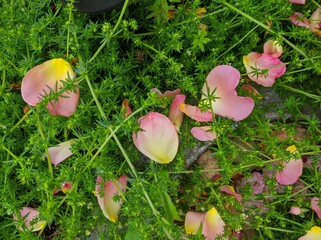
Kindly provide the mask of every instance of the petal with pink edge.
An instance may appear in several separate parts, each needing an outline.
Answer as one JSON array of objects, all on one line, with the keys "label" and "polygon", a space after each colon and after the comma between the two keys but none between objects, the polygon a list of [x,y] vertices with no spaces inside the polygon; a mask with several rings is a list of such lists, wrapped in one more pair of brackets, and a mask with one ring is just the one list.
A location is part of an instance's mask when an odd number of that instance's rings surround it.
[{"label": "petal with pink edge", "polygon": [[141,130],[136,133],[134,132],[132,135],[134,143],[138,150],[150,159],[159,163],[166,164],[172,161],[175,157],[178,150],[179,141],[177,132],[175,127],[173,123],[165,115],[155,112],[149,112],[148,114],[142,117],[138,120]]},{"label": "petal with pink edge", "polygon": [[[75,74],[70,64],[65,60],[60,58],[56,58],[45,62],[32,68],[32,69],[28,71],[26,75],[22,81],[21,90],[23,100],[27,103],[32,106],[36,106],[40,102],[44,95],[49,94],[51,90],[58,92],[63,86],[62,80],[71,79],[75,79]],[[75,111],[78,104],[79,98],[79,91],[78,87],[76,92],[65,92],[59,97],[57,101],[53,101],[48,103],[47,108],[52,115],[71,116]]]},{"label": "petal with pink edge", "polygon": [[300,215],[302,212],[301,208],[299,207],[292,206],[289,212],[290,213],[294,215]]},{"label": "petal with pink edge", "polygon": [[[284,167],[281,171],[277,172],[276,176],[277,182],[283,185],[290,185],[296,182],[298,179],[302,174],[303,166],[303,162],[301,158],[299,159],[289,159],[291,160],[287,162],[285,161],[282,163]],[[286,150],[292,153],[296,152],[296,147],[293,145],[289,147]]]},{"label": "petal with pink edge", "polygon": [[190,234],[195,235],[197,232],[200,226],[204,219],[206,213],[202,213],[194,212],[188,211],[185,218],[185,230],[187,234]]},{"label": "petal with pink edge", "polygon": [[61,143],[58,145],[57,146],[48,148],[49,153],[50,157],[50,160],[52,164],[56,165],[60,163],[72,155],[73,155],[73,152],[71,150],[71,145],[74,141],[72,140],[71,140]]},{"label": "petal with pink edge", "polygon": [[291,22],[295,25],[302,27],[310,28],[311,27],[309,22],[307,18],[305,18],[305,17],[302,13],[296,12],[294,13],[292,13],[294,14],[290,16]]},{"label": "petal with pink edge", "polygon": [[254,102],[252,98],[248,97],[238,97],[235,89],[239,82],[240,74],[238,70],[228,65],[221,65],[216,67],[210,72],[202,89],[203,97],[201,98],[206,99],[210,98],[209,94],[214,93],[214,98],[211,103],[212,108],[214,113],[215,114],[232,119],[235,121],[239,121],[244,119],[249,116],[252,111],[254,107]]},{"label": "petal with pink edge", "polygon": [[117,202],[113,199],[115,195],[121,195],[126,191],[127,181],[127,177],[126,175],[122,175],[119,179],[114,180],[110,180],[104,183],[103,179],[99,176],[97,177],[96,184],[96,194],[100,208],[101,208],[106,218],[112,221],[112,222],[116,222],[117,221],[121,206],[122,206],[123,202],[122,198]]},{"label": "petal with pink edge", "polygon": [[305,0],[290,0],[288,1],[295,4],[299,4],[304,5],[305,4]]},{"label": "petal with pink edge", "polygon": [[[46,226],[46,221],[39,221],[35,220],[39,217],[39,212],[33,208],[29,207],[23,207],[21,211],[20,209],[20,218],[24,220],[26,228],[29,230],[31,229],[31,231],[38,231],[42,229]],[[14,220],[18,220],[18,217],[14,215],[14,217],[13,215]],[[23,231],[24,230],[21,226],[19,229],[19,230]]]},{"label": "petal with pink edge", "polygon": [[180,108],[180,104],[182,104],[185,102],[186,96],[187,95],[179,94],[175,96],[175,97],[170,108],[169,114],[169,118],[173,123],[177,131],[179,131],[180,128],[183,121],[184,114],[183,113]]},{"label": "petal with pink edge", "polygon": [[280,57],[282,55],[283,51],[283,49],[281,45],[276,41],[272,40],[268,40],[264,45],[263,48],[263,52],[271,55],[274,57]]},{"label": "petal with pink edge", "polygon": [[299,238],[298,240],[317,240],[321,239],[321,228],[316,226],[313,226],[308,232],[307,230],[307,234]]},{"label": "petal with pink edge", "polygon": [[212,112],[210,111],[206,111],[202,112],[200,108],[196,106],[192,106],[187,104],[182,104],[184,103],[180,104],[180,110],[188,116],[194,120],[198,121],[199,122],[212,122],[213,120],[212,116]]},{"label": "petal with pink edge", "polygon": [[285,64],[281,62],[278,58],[266,53],[261,54],[252,52],[243,57],[243,62],[247,72],[248,76],[251,80],[256,82],[256,83],[265,87],[271,87],[274,83],[276,78],[280,77],[285,73],[286,69]]},{"label": "petal with pink edge", "polygon": [[311,204],[312,208],[317,214],[320,219],[321,219],[321,211],[320,207],[319,202],[320,199],[317,197],[313,197],[311,200]]},{"label": "petal with pink edge", "polygon": [[213,207],[207,212],[204,218],[203,226],[203,230],[202,232],[206,239],[209,240],[215,239],[217,237],[223,234],[224,233],[224,229],[225,223],[224,223],[215,207]]},{"label": "petal with pink edge", "polygon": [[220,190],[221,191],[233,196],[237,199],[238,203],[239,202],[242,200],[242,195],[235,192],[235,190],[233,186],[225,185],[221,187]]},{"label": "petal with pink edge", "polygon": [[311,16],[309,20],[310,24],[312,30],[316,30],[321,28],[321,8],[317,8],[316,12],[315,10],[314,12]]},{"label": "petal with pink edge", "polygon": [[216,139],[216,134],[213,132],[211,132],[211,127],[209,126],[204,126],[200,127],[193,127],[190,132],[194,137],[200,141],[211,141]]}]

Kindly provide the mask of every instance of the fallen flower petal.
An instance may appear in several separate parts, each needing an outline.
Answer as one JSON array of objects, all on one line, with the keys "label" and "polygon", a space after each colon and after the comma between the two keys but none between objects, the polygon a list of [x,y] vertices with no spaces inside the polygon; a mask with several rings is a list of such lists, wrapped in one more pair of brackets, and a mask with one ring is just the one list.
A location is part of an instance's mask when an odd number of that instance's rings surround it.
[{"label": "fallen flower petal", "polygon": [[233,186],[225,185],[221,187],[220,190],[221,191],[233,196],[237,199],[238,203],[239,202],[242,200],[242,195],[235,192],[235,190]]},{"label": "fallen flower petal", "polygon": [[177,131],[179,131],[181,125],[183,120],[184,115],[180,108],[180,104],[183,104],[186,98],[186,95],[180,94],[179,94],[175,96],[175,97],[170,108],[169,114],[169,118],[173,123]]},{"label": "fallen flower petal", "polygon": [[[303,166],[303,162],[301,158],[299,159],[289,159],[291,160],[287,162],[285,161],[282,163],[284,167],[281,171],[277,172],[276,176],[277,182],[283,185],[290,185],[296,182],[298,179],[302,174]],[[287,152],[288,151],[292,153],[296,152],[296,149],[294,145],[291,146],[287,148]]]},{"label": "fallen flower petal", "polygon": [[[57,58],[45,62],[32,68],[32,69],[28,71],[26,75],[22,81],[21,88],[21,92],[23,100],[32,106],[35,106],[42,100],[43,96],[49,94],[51,90],[57,92],[63,88],[63,84],[62,80],[71,79],[75,79],[75,74],[68,62],[61,58]],[[80,91],[78,87],[76,92],[68,91],[64,92],[58,99],[57,101],[52,101],[48,103],[47,108],[51,115],[71,116],[76,110],[79,100]]]},{"label": "fallen flower petal", "polygon": [[309,20],[311,28],[311,30],[315,31],[316,30],[321,28],[321,8],[317,8],[316,12],[315,10],[314,12],[311,16]]},{"label": "fallen flower petal", "polygon": [[185,218],[185,230],[187,234],[190,234],[195,235],[197,232],[200,226],[204,219],[206,213],[202,213],[194,212],[188,211]]},{"label": "fallen flower petal", "polygon": [[196,106],[192,106],[187,104],[180,104],[180,107],[181,111],[194,120],[198,121],[199,122],[212,122],[213,120],[212,116],[212,112],[210,111],[206,111],[202,112],[200,108]]},{"label": "fallen flower petal", "polygon": [[277,58],[267,53],[260,54],[255,52],[251,52],[246,56],[243,57],[243,62],[247,72],[249,78],[256,83],[265,87],[271,87],[274,83],[276,78],[280,77],[285,73],[286,69],[286,65]]},{"label": "fallen flower petal", "polygon": [[317,240],[321,239],[321,228],[316,226],[313,226],[308,232],[307,230],[307,234],[299,238],[298,240]]},{"label": "fallen flower petal", "polygon": [[[39,216],[39,212],[33,208],[29,207],[23,207],[21,211],[20,209],[20,218],[24,220],[26,228],[29,230],[31,230],[33,232],[38,231],[44,228],[46,224],[46,221],[36,221],[36,220]],[[14,215],[13,217],[17,222],[18,218],[18,217]],[[23,231],[25,230],[21,227],[20,226],[19,230]]]},{"label": "fallen flower petal", "polygon": [[282,47],[277,41],[269,40],[264,44],[263,48],[263,52],[271,55],[274,57],[279,57],[281,56],[283,52],[283,48]]},{"label": "fallen flower petal", "polygon": [[122,103],[121,111],[123,112],[125,118],[129,116],[132,112],[132,109],[130,108],[129,101],[127,98],[125,98]]},{"label": "fallen flower petal", "polygon": [[117,202],[113,199],[115,195],[119,195],[123,194],[126,190],[127,182],[127,176],[123,174],[120,178],[113,181],[111,180],[104,183],[102,178],[98,175],[96,182],[96,194],[100,208],[101,208],[106,218],[112,221],[112,222],[116,222],[117,221],[121,206],[122,206],[123,202],[122,198]]},{"label": "fallen flower petal", "polygon": [[71,140],[61,143],[58,145],[57,146],[48,148],[49,154],[50,156],[50,160],[52,164],[56,165],[60,163],[66,159],[70,156],[74,154],[73,153],[71,150],[71,145],[74,141],[72,140]]},{"label": "fallen flower petal", "polygon": [[302,212],[301,208],[299,207],[292,206],[289,212],[290,213],[294,215],[300,215]]},{"label": "fallen flower petal", "polygon": [[294,14],[290,16],[291,22],[295,25],[302,27],[310,28],[311,26],[307,18],[305,18],[305,17],[302,13],[296,12],[294,13],[292,13]]},{"label": "fallen flower petal", "polygon": [[[214,68],[208,75],[205,83],[202,89],[203,97],[201,98],[206,99],[211,98],[211,104],[214,114],[229,118],[235,121],[239,121],[244,119],[250,115],[254,107],[254,102],[252,98],[248,97],[238,97],[235,89],[239,82],[240,74],[238,70],[228,65],[221,65]],[[213,93],[215,98],[213,99]]]},{"label": "fallen flower petal", "polygon": [[305,0],[290,0],[288,1],[295,4],[299,4],[304,5],[305,4]]},{"label": "fallen flower petal", "polygon": [[320,207],[319,202],[320,199],[317,197],[313,197],[311,200],[311,206],[313,207],[311,207],[317,214],[320,219],[321,219],[321,211]]},{"label": "fallen flower petal", "polygon": [[179,141],[178,136],[176,129],[174,125],[165,115],[155,112],[149,112],[148,114],[140,118],[138,121],[140,125],[141,131],[132,134],[133,140],[135,145],[139,151],[152,160],[162,164],[166,164],[172,161],[175,157],[178,150]]},{"label": "fallen flower petal", "polygon": [[149,91],[157,93],[157,96],[160,98],[165,98],[165,97],[173,99],[176,95],[180,94],[180,89],[176,89],[173,91],[169,91],[171,90],[166,91],[163,93],[162,94],[160,90],[156,88],[153,88]]},{"label": "fallen flower petal", "polygon": [[215,133],[210,131],[211,129],[211,127],[209,126],[203,126],[201,127],[193,127],[190,131],[193,136],[200,141],[211,141],[216,139],[216,135]]}]

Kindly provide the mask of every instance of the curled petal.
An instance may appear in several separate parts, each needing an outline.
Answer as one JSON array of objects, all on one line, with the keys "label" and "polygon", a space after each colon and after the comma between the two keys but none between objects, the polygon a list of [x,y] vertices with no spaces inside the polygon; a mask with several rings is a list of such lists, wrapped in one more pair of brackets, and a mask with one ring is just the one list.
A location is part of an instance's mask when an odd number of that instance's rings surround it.
[{"label": "curled petal", "polygon": [[254,107],[254,102],[252,98],[248,97],[238,97],[235,89],[239,82],[240,74],[238,70],[228,65],[221,65],[214,68],[209,74],[206,79],[206,83],[204,85],[202,90],[203,94],[203,99],[210,98],[209,94],[214,94],[214,98],[211,104],[213,110],[215,114],[232,119],[235,121],[239,121],[244,119],[249,116],[252,111]]},{"label": "curled petal", "polygon": [[72,140],[71,140],[61,143],[58,145],[57,146],[48,148],[49,154],[50,156],[50,160],[52,164],[56,165],[60,163],[66,159],[70,156],[74,154],[73,153],[71,150],[71,145],[74,141]]},{"label": "curled petal", "polygon": [[292,206],[289,212],[294,215],[300,215],[302,212],[301,208],[299,207]]},{"label": "curled petal", "polygon": [[209,126],[204,126],[200,127],[193,127],[190,132],[194,137],[200,141],[211,141],[216,139],[216,134],[213,132],[211,132],[211,127]]},{"label": "curled petal", "polygon": [[179,141],[177,132],[175,127],[173,123],[167,117],[162,114],[155,112],[149,112],[148,114],[140,118],[138,121],[140,125],[141,131],[132,134],[133,140],[135,145],[139,151],[152,160],[162,164],[166,164],[172,161],[175,157],[178,150]]},{"label": "curled petal", "polygon": [[264,44],[263,49],[264,49],[264,53],[266,53],[272,55],[274,57],[279,57],[281,56],[283,52],[283,48],[282,47],[277,41],[269,40]]},{"label": "curled petal", "polygon": [[157,93],[158,97],[160,98],[164,98],[166,97],[172,99],[177,95],[180,94],[180,89],[176,89],[173,91],[167,90],[169,91],[165,91],[165,93],[161,93],[161,91],[159,89],[155,88],[154,88],[149,91]]},{"label": "curled petal", "polygon": [[121,206],[123,204],[123,200],[121,199],[117,202],[113,199],[115,195],[121,195],[126,191],[127,181],[127,177],[126,175],[122,175],[117,181],[117,179],[112,181],[112,180],[103,183],[103,179],[99,176],[97,177],[96,184],[96,194],[100,208],[101,208],[106,218],[112,221],[112,222],[116,222],[117,221]]},{"label": "curled petal", "polygon": [[211,208],[206,214],[204,218],[203,226],[203,230],[202,232],[206,239],[209,240],[215,239],[217,237],[223,234],[224,232],[224,228],[225,224],[221,218],[215,207]]},{"label": "curled petal", "polygon": [[181,103],[180,106],[181,111],[194,120],[198,121],[199,122],[212,122],[213,120],[212,116],[212,112],[210,111],[206,111],[202,112],[200,108],[196,106],[193,106],[186,104]]},{"label": "curled petal", "polygon": [[304,5],[305,4],[305,0],[290,0],[288,1],[295,4],[299,4]]},{"label": "curled petal", "polygon": [[248,76],[251,80],[265,87],[271,87],[274,83],[276,78],[280,77],[285,73],[286,69],[285,64],[281,62],[278,58],[266,53],[261,54],[253,52],[243,57],[243,62],[245,66]]},{"label": "curled petal", "polygon": [[[71,67],[69,63],[63,59],[59,58],[47,61],[42,64],[36,66],[28,71],[22,82],[21,89],[22,97],[30,106],[35,106],[42,100],[43,96],[49,94],[51,90],[56,92],[63,88],[62,80],[71,79],[75,79],[75,74]],[[64,92],[59,97],[57,101],[52,101],[48,103],[47,108],[52,115],[71,116],[75,111],[78,104],[79,98],[79,89],[77,88],[76,92]]]},{"label": "curled petal", "polygon": [[176,95],[172,103],[169,113],[169,118],[173,123],[178,132],[182,123],[184,114],[183,113],[180,108],[180,104],[183,104],[186,98],[186,95],[181,94],[177,94],[179,95]]},{"label": "curled petal", "polygon": [[233,196],[237,199],[238,203],[239,202],[242,200],[242,195],[235,192],[235,190],[233,186],[225,185],[221,187],[220,190],[221,191]]},{"label": "curled petal", "polygon": [[128,117],[132,112],[132,109],[130,108],[129,101],[127,98],[125,98],[122,103],[122,105],[121,109],[124,114],[124,117]]},{"label": "curled petal", "polygon": [[[21,211],[20,209],[20,218],[24,220],[26,228],[29,230],[31,229],[31,231],[38,231],[44,228],[46,224],[46,221],[37,221],[37,219],[39,216],[39,212],[33,208],[29,207],[23,207]],[[18,220],[17,216],[13,215],[14,220]],[[24,229],[20,227],[19,230],[23,231]]]},{"label": "curled petal", "polygon": [[307,230],[307,234],[299,238],[298,240],[317,240],[321,239],[321,228],[316,226],[313,226],[308,232]]},{"label": "curled petal", "polygon": [[309,22],[307,18],[305,18],[305,17],[302,13],[296,12],[294,13],[292,13],[294,14],[290,16],[291,22],[295,25],[302,27],[310,28],[311,27]]},{"label": "curled petal", "polygon": [[319,205],[319,201],[320,199],[316,197],[313,197],[311,200],[311,204],[312,208],[317,214],[320,219],[321,217],[321,210]]}]

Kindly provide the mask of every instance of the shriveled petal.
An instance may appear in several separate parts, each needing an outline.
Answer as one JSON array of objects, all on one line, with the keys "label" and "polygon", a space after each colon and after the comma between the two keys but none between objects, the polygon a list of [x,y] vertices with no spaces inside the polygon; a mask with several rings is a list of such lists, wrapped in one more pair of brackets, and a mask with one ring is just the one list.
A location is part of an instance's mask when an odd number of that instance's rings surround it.
[{"label": "shriveled petal", "polygon": [[281,62],[278,58],[266,53],[261,54],[252,52],[243,57],[243,62],[245,66],[248,76],[251,80],[265,87],[271,87],[274,83],[276,78],[280,77],[285,73],[286,69],[285,64]]},{"label": "shriveled petal", "polygon": [[57,146],[48,148],[49,154],[50,156],[50,160],[52,164],[56,165],[60,163],[66,159],[70,156],[74,154],[73,153],[71,150],[71,145],[74,141],[72,140],[71,140],[61,143],[58,145]]},{"label": "shriveled petal", "polygon": [[202,232],[206,239],[208,240],[212,240],[221,235],[224,233],[224,229],[225,223],[224,223],[215,207],[211,208],[206,214],[204,218],[203,226],[203,230]]},{"label": "shriveled petal", "polygon": [[254,107],[254,101],[249,97],[238,97],[235,89],[239,82],[240,74],[238,70],[228,65],[221,65],[216,67],[210,72],[202,89],[203,95],[202,99],[210,97],[208,95],[214,92],[215,100],[213,100],[211,104],[214,112],[214,114],[229,118],[235,121],[239,121],[244,119],[249,116],[252,111]]},{"label": "shriveled petal", "polygon": [[185,230],[187,234],[190,234],[195,235],[197,232],[200,226],[204,219],[206,213],[202,213],[194,212],[188,211],[185,218]]},{"label": "shriveled petal", "polygon": [[239,202],[242,200],[242,195],[235,192],[235,190],[233,186],[225,185],[221,187],[220,190],[221,191],[233,196],[237,199],[238,203]]},{"label": "shriveled petal", "polygon": [[130,108],[129,101],[127,98],[125,98],[122,103],[122,105],[121,109],[124,114],[124,117],[128,117],[132,112],[132,109]]},{"label": "shriveled petal", "polygon": [[295,4],[299,4],[304,5],[305,4],[305,0],[290,0],[288,1]]},{"label": "shriveled petal", "polygon": [[[46,221],[41,221],[35,222],[35,219],[39,217],[39,212],[33,208],[29,207],[23,207],[21,211],[20,209],[20,218],[23,219],[24,219],[26,228],[29,230],[30,229],[32,229],[33,233],[34,231],[38,231],[44,228],[46,224]],[[14,215],[13,218],[16,220],[18,220],[17,216]],[[23,231],[23,228],[20,227],[19,230]]]},{"label": "shriveled petal", "polygon": [[320,219],[321,217],[321,210],[319,204],[319,200],[321,200],[317,197],[313,197],[311,200],[311,204],[312,208],[317,214]]},{"label": "shriveled petal", "polygon": [[303,167],[303,163],[302,159],[292,159],[288,162],[283,161],[284,168],[276,174],[276,178],[278,182],[279,183],[283,185],[290,185],[296,182],[298,179],[302,174]]},{"label": "shriveled petal", "polygon": [[149,91],[157,93],[158,97],[161,98],[165,98],[165,97],[173,99],[171,98],[173,98],[177,95],[180,94],[180,89],[176,89],[173,91],[169,91],[171,90],[166,91],[163,93],[162,94],[160,90],[156,88],[153,88]]},{"label": "shriveled petal", "polygon": [[296,12],[294,13],[292,13],[294,14],[290,16],[291,22],[295,25],[302,27],[310,28],[311,27],[309,22],[307,18],[305,18],[305,17],[302,13]]},{"label": "shriveled petal", "polygon": [[149,112],[148,114],[140,118],[138,121],[142,130],[132,134],[133,139],[134,143],[138,150],[146,156],[155,161],[159,163],[166,164],[172,161],[175,157],[178,150],[178,143],[179,145],[178,135],[176,129],[174,125],[165,115],[155,112]]},{"label": "shriveled petal", "polygon": [[321,238],[321,228],[316,226],[313,226],[307,233],[307,234],[299,238],[298,240],[320,240]]},{"label": "shriveled petal", "polygon": [[[122,206],[123,202],[122,198],[117,202],[113,199],[115,195],[119,195],[123,194],[126,190],[127,182],[127,176],[123,174],[120,178],[113,181],[111,180],[104,183],[103,183],[103,179],[99,176],[97,177],[96,184],[96,194],[100,208],[101,208],[106,218],[112,221],[112,222],[116,222],[117,221],[121,206]],[[101,195],[102,191],[104,193]],[[103,188],[102,187],[103,184]]]},{"label": "shriveled petal", "polygon": [[321,28],[321,8],[317,8],[316,12],[315,10],[314,12],[311,16],[309,20],[310,24],[312,30],[316,30]]},{"label": "shriveled petal", "polygon": [[177,131],[179,131],[181,125],[183,120],[184,115],[180,108],[180,104],[182,104],[185,102],[186,96],[187,95],[179,94],[177,95],[176,95],[172,103],[169,113],[169,118],[173,123]]},{"label": "shriveled petal", "polygon": [[180,110],[188,116],[194,120],[198,121],[199,122],[212,122],[213,120],[212,116],[212,112],[210,111],[206,111],[202,112],[200,108],[196,106],[192,106],[187,104],[182,104],[184,103],[180,104]]},{"label": "shriveled petal", "polygon": [[302,211],[300,207],[298,207],[292,206],[289,212],[294,215],[300,215]]},{"label": "shriveled petal", "polygon": [[276,41],[272,40],[268,40],[264,45],[263,47],[264,53],[266,53],[272,55],[274,57],[280,57],[282,55],[283,51],[283,49],[281,45]]},{"label": "shriveled petal", "polygon": [[200,141],[211,141],[217,138],[215,132],[211,132],[211,127],[209,126],[203,126],[201,127],[193,127],[190,131],[193,136]]}]

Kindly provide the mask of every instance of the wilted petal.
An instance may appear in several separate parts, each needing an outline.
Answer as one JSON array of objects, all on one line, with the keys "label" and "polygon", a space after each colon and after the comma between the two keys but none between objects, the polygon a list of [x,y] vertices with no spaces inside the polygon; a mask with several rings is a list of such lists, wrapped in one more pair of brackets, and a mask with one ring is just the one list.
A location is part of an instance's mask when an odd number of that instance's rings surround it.
[{"label": "wilted petal", "polygon": [[184,114],[183,113],[180,108],[180,104],[183,104],[186,98],[186,95],[181,94],[177,94],[179,95],[176,95],[172,103],[169,113],[169,118],[173,123],[178,132],[182,123]]},{"label": "wilted petal", "polygon": [[300,215],[302,211],[300,207],[298,207],[292,206],[289,212],[294,215]]},{"label": "wilted petal", "polygon": [[288,1],[292,3],[304,5],[305,4],[305,0],[290,0]]},{"label": "wilted petal", "polygon": [[285,64],[281,62],[278,58],[266,53],[261,54],[252,52],[243,57],[243,62],[245,66],[248,76],[251,80],[256,82],[256,83],[266,87],[271,87],[274,83],[275,79],[281,76],[285,73],[286,69]]},{"label": "wilted petal", "polygon": [[215,239],[217,237],[223,234],[224,232],[224,228],[225,224],[221,218],[215,207],[211,208],[206,214],[204,218],[203,226],[203,230],[202,232],[206,239],[209,240]]},{"label": "wilted petal", "polygon": [[[290,159],[290,161],[289,162],[283,161],[284,168],[276,174],[276,178],[278,182],[279,183],[283,185],[290,185],[296,182],[298,179],[302,174],[303,166],[303,162],[301,158],[299,159]],[[292,153],[296,151],[296,149],[294,145],[291,146],[287,148],[287,152],[288,151]]]},{"label": "wilted petal", "polygon": [[66,194],[66,192],[67,194],[72,187],[72,184],[69,182],[64,182],[63,184],[62,182],[61,188],[62,192]]},{"label": "wilted petal", "polygon": [[69,156],[73,155],[73,152],[71,150],[71,145],[74,141],[72,140],[71,140],[61,143],[57,146],[48,148],[48,149],[50,156],[50,160],[52,164],[56,165],[68,158]]},{"label": "wilted petal", "polygon": [[172,161],[175,157],[178,150],[178,143],[179,145],[178,135],[175,127],[173,123],[167,117],[162,114],[155,112],[149,112],[148,114],[140,118],[138,121],[142,130],[132,134],[133,140],[135,145],[139,151],[152,160],[157,161],[155,162],[166,164]]},{"label": "wilted petal", "polygon": [[217,138],[215,132],[211,132],[211,127],[209,126],[203,126],[201,127],[193,127],[190,132],[195,138],[201,141],[211,141]]},{"label": "wilted petal", "polygon": [[316,30],[321,28],[321,8],[317,8],[316,12],[315,10],[314,12],[311,16],[309,20],[310,24],[312,30]]},{"label": "wilted petal", "polygon": [[98,175],[96,182],[96,194],[100,208],[101,208],[106,218],[112,221],[112,222],[116,222],[117,221],[121,206],[123,204],[123,200],[121,199],[117,202],[113,199],[115,195],[121,195],[126,191],[127,181],[127,177],[126,175],[122,175],[118,180],[111,181],[111,180],[104,183],[102,178]]},{"label": "wilted petal", "polygon": [[309,22],[307,18],[305,18],[305,17],[302,13],[297,12],[293,13],[294,14],[290,16],[290,18],[292,23],[301,27],[311,28],[309,27],[311,27]]},{"label": "wilted petal", "polygon": [[165,98],[165,97],[173,99],[171,98],[173,98],[177,95],[180,94],[180,89],[176,89],[173,91],[169,91],[171,90],[165,91],[164,95],[163,93],[160,92],[162,91],[158,90],[160,89],[154,88],[149,91],[157,93],[158,97],[161,98]]},{"label": "wilted petal", "polygon": [[[33,208],[29,207],[23,207],[21,211],[20,209],[20,218],[23,219],[24,219],[26,228],[29,230],[30,228],[34,233],[34,231],[38,231],[44,228],[46,224],[46,221],[36,221],[36,220],[39,216],[39,212]],[[17,216],[13,215],[14,220],[18,220]],[[23,231],[23,228],[20,227],[19,230]]]},{"label": "wilted petal", "polygon": [[206,213],[202,213],[194,212],[188,211],[190,212],[187,212],[185,220],[185,230],[187,234],[190,234],[195,235],[197,232],[200,226],[204,219]]},{"label": "wilted petal", "polygon": [[122,103],[122,107],[121,109],[124,114],[124,117],[128,117],[132,112],[132,109],[130,108],[129,101],[127,98],[125,98]]},{"label": "wilted petal", "polygon": [[254,107],[254,102],[252,98],[248,97],[238,97],[235,89],[239,82],[240,74],[238,70],[228,65],[221,65],[214,68],[209,74],[206,79],[206,83],[204,85],[202,90],[203,94],[203,99],[210,97],[207,95],[214,93],[215,99],[211,103],[214,114],[229,118],[235,121],[239,121],[244,119],[249,116],[252,111]]},{"label": "wilted petal", "polygon": [[196,106],[192,106],[187,104],[180,104],[180,107],[181,111],[194,120],[198,121],[199,122],[212,122],[213,120],[212,116],[212,112],[210,111],[206,111],[202,112],[200,108]]},{"label": "wilted petal", "polygon": [[317,214],[320,219],[321,219],[321,210],[319,204],[319,200],[321,200],[317,197],[313,197],[311,200],[311,204],[312,208]]},{"label": "wilted petal", "polygon": [[276,41],[272,40],[268,40],[264,45],[263,47],[264,53],[266,53],[272,55],[274,57],[280,57],[282,55],[283,51],[283,49],[281,45]]},{"label": "wilted petal", "polygon": [[[47,61],[42,64],[36,66],[28,71],[22,82],[21,89],[22,97],[30,106],[35,106],[42,100],[43,96],[49,94],[51,90],[58,92],[63,86],[62,80],[70,79],[74,79],[75,74],[71,67],[69,63],[63,59],[58,58]],[[52,101],[48,103],[47,108],[52,115],[71,116],[75,111],[78,104],[79,98],[79,90],[77,87],[77,92],[65,92],[59,97],[57,101]]]},{"label": "wilted petal", "polygon": [[221,191],[233,196],[240,202],[242,199],[242,195],[235,192],[235,190],[233,186],[225,185],[221,187],[220,190]]},{"label": "wilted petal", "polygon": [[298,240],[320,240],[321,238],[321,228],[316,226],[313,226],[307,233],[307,234],[299,238]]}]

